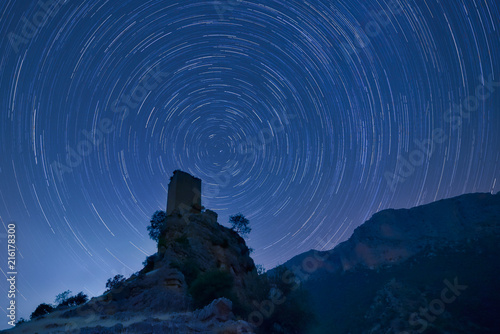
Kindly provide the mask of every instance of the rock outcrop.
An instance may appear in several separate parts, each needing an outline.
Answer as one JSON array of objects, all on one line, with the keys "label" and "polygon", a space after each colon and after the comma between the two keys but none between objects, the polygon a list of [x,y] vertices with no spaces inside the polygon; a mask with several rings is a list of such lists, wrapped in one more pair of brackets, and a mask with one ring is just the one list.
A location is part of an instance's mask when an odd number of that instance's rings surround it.
[{"label": "rock outcrop", "polygon": [[[193,269],[198,270],[202,273],[215,269],[220,269],[228,272],[234,277],[234,287],[237,297],[244,301],[248,299],[248,286],[258,278],[254,262],[250,256],[250,252],[243,238],[234,231],[217,223],[217,214],[209,209],[202,213],[189,213],[181,215],[176,211],[171,215],[167,217],[166,230],[158,245],[158,253],[154,260],[154,270],[178,269],[179,277],[184,277],[183,272],[189,275]],[[177,285],[182,292],[186,288],[185,281],[180,280]]]},{"label": "rock outcrop", "polygon": [[251,326],[243,320],[236,320],[232,312],[232,302],[225,298],[219,298],[200,310],[192,312],[148,314],[140,313],[134,313],[127,316],[123,314],[117,314],[109,316],[90,313],[86,315],[77,312],[74,317],[67,318],[61,310],[34,321],[18,325],[8,333],[35,333],[42,334],[55,333],[104,334],[116,334],[120,333],[135,334],[149,333],[154,334],[168,334],[209,333],[230,334],[253,333]]}]

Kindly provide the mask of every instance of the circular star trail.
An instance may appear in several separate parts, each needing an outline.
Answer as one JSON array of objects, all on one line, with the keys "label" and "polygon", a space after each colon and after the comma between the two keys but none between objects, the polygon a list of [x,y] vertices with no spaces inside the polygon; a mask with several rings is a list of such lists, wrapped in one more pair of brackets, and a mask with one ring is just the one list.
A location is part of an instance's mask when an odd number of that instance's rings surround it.
[{"label": "circular star trail", "polygon": [[329,249],[349,237],[355,228],[381,209],[409,207],[469,192],[499,192],[500,162],[500,7],[496,0],[418,1],[211,1],[48,1],[35,2],[7,0],[0,5],[0,101],[1,105],[0,216],[3,227],[13,220],[17,224],[21,305],[26,305],[25,316],[38,304],[67,289],[84,289],[90,296],[103,292],[105,280],[118,272],[127,276],[139,269],[144,258],[155,251],[155,244],[148,239],[146,227],[155,210],[165,209],[167,184],[174,169],[184,170],[203,180],[202,205],[217,212],[221,223],[227,224],[228,216],[240,211],[250,219],[253,229],[248,241],[256,261],[269,269],[310,248]]}]

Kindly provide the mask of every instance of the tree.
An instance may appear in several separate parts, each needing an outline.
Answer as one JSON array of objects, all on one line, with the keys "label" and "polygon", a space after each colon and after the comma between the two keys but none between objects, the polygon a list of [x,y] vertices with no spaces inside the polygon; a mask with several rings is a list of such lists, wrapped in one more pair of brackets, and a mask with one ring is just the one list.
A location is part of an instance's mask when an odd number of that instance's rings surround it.
[{"label": "tree", "polygon": [[162,234],[165,230],[165,225],[167,216],[165,212],[160,210],[157,210],[153,215],[150,221],[150,225],[147,228],[150,238],[155,241],[158,242]]},{"label": "tree", "polygon": [[63,302],[59,305],[62,306],[75,306],[80,305],[88,301],[88,296],[82,292],[79,292],[76,296],[72,296],[68,298]]},{"label": "tree", "polygon": [[239,234],[243,236],[247,235],[251,232],[251,228],[249,226],[249,221],[243,214],[239,213],[238,214],[230,216],[229,223],[231,224],[231,228]]},{"label": "tree", "polygon": [[58,305],[61,305],[66,302],[70,295],[71,295],[71,291],[69,290],[67,290],[63,292],[58,294],[55,299],[55,303]]},{"label": "tree", "polygon": [[155,262],[156,254],[154,254],[152,255],[147,257],[142,263],[144,267],[140,272],[144,273],[144,274],[149,272],[153,270]]},{"label": "tree", "polygon": [[31,314],[30,319],[33,319],[38,317],[44,315],[51,313],[53,310],[54,312],[54,307],[51,305],[45,303],[41,303],[43,304],[38,305],[34,312]]},{"label": "tree", "polygon": [[67,290],[57,295],[55,301],[57,305],[57,307],[68,306],[74,306],[82,304],[88,301],[88,296],[82,292],[80,292],[75,296],[70,296],[71,292],[70,290]]},{"label": "tree", "polygon": [[120,285],[125,281],[125,277],[119,273],[112,278],[110,278],[107,280],[106,287],[108,290],[108,291]]}]

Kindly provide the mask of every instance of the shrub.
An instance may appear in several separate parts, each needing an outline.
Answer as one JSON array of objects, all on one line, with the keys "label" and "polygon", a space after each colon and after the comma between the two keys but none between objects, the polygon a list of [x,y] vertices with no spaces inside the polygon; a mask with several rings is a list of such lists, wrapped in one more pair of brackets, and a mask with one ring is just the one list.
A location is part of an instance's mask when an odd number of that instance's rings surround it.
[{"label": "shrub", "polygon": [[189,246],[189,242],[187,234],[183,234],[183,235],[175,239],[175,243],[176,242],[181,245],[186,247]]},{"label": "shrub", "polygon": [[55,303],[58,305],[60,305],[64,303],[69,297],[71,295],[71,291],[69,290],[67,290],[63,292],[58,294],[55,299]]},{"label": "shrub", "polygon": [[165,230],[166,226],[166,220],[167,214],[163,211],[157,210],[153,215],[150,221],[150,225],[147,228],[149,235],[151,239],[157,242],[159,242],[161,236]]},{"label": "shrub", "polygon": [[55,309],[53,306],[45,303],[41,303],[43,304],[38,305],[34,312],[30,315],[30,319],[34,319],[40,316],[42,316],[50,313],[54,311]]},{"label": "shrub", "polygon": [[150,256],[149,256],[144,260],[142,264],[145,267],[139,272],[142,274],[148,273],[154,269],[154,264],[155,254],[154,254]]},{"label": "shrub", "polygon": [[88,296],[82,292],[80,292],[75,296],[73,296],[68,298],[59,304],[59,306],[73,306],[80,305],[88,301]]},{"label": "shrub", "polygon": [[208,304],[215,299],[225,297],[235,302],[236,299],[232,291],[234,280],[231,274],[222,270],[213,270],[201,274],[193,281],[189,291],[192,297],[195,308],[200,308]]},{"label": "shrub", "polygon": [[119,274],[118,274],[114,276],[114,277],[107,280],[106,285],[107,291],[108,291],[119,286],[125,281],[125,277],[123,275]]}]

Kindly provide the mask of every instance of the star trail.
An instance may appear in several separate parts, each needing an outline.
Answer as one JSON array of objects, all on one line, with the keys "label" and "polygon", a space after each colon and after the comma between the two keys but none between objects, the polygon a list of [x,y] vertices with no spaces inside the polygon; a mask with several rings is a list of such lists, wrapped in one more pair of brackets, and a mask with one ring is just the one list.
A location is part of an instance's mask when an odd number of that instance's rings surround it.
[{"label": "star trail", "polygon": [[[103,292],[106,279],[119,273],[127,276],[140,269],[145,256],[155,252],[155,243],[148,238],[146,227],[154,210],[165,210],[169,178],[177,168],[203,179],[202,205],[219,213],[219,222],[226,225],[229,215],[240,212],[249,218],[253,229],[248,239],[255,261],[269,269],[310,248],[329,249],[349,237],[353,230],[376,212],[388,208],[410,207],[465,193],[500,191],[500,4],[497,0],[263,1],[139,1],[5,0],[0,3],[0,148],[0,221],[5,229],[0,235],[3,246],[9,222],[17,225],[19,314],[27,318],[37,304],[51,301],[57,293],[70,289],[94,296]],[[6,276],[6,252],[2,252],[0,268]]]}]

